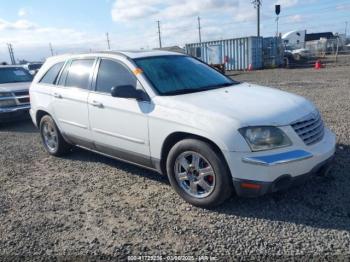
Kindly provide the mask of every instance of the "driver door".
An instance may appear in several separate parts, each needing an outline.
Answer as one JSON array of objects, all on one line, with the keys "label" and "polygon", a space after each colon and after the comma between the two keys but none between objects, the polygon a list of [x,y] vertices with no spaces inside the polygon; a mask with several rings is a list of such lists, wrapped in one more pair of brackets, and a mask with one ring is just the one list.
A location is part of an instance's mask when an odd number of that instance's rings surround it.
[{"label": "driver door", "polygon": [[147,166],[151,166],[148,129],[148,113],[151,107],[149,102],[138,101],[135,99],[120,98],[111,96],[111,88],[115,86],[131,85],[137,88],[142,88],[135,76],[124,64],[118,61],[104,58],[100,60],[95,85],[95,91],[91,92],[88,99],[89,115],[91,129],[95,145],[98,151],[102,152],[115,157]]}]

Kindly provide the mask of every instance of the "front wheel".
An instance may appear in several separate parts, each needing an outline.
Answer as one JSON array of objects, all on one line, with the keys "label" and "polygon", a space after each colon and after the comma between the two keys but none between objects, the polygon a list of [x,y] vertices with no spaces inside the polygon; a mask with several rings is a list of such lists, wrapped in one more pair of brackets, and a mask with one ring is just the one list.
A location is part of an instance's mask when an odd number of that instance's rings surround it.
[{"label": "front wheel", "polygon": [[71,146],[65,141],[53,119],[48,115],[47,115],[43,117],[42,118],[40,122],[40,131],[42,140],[45,148],[48,153],[55,156],[60,156],[66,153],[70,150]]},{"label": "front wheel", "polygon": [[188,202],[196,206],[208,208],[214,207],[219,205],[231,196],[233,190],[232,179],[226,163],[210,144],[196,139],[186,139],[175,144],[169,153],[167,160],[167,172],[171,185],[182,198]]}]

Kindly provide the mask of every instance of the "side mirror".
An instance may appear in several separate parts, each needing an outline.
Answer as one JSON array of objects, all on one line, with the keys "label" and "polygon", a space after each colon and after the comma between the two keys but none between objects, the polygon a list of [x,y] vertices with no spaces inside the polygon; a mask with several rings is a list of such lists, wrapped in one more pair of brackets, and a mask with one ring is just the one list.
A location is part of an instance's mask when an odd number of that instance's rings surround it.
[{"label": "side mirror", "polygon": [[123,85],[121,86],[115,86],[111,88],[111,93],[112,97],[127,98],[129,98],[139,100],[147,100],[147,96],[144,92],[143,90],[136,89],[134,86],[130,85]]}]

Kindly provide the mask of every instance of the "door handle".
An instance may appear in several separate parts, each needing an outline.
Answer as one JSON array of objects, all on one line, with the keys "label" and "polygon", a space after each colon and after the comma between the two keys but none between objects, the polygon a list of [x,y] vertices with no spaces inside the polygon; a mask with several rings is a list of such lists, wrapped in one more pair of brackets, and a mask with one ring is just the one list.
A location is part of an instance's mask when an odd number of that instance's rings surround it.
[{"label": "door handle", "polygon": [[92,101],[91,104],[92,106],[100,108],[103,108],[103,104],[99,102],[95,101]]},{"label": "door handle", "polygon": [[55,93],[52,95],[56,98],[62,99],[62,95],[58,93]]}]

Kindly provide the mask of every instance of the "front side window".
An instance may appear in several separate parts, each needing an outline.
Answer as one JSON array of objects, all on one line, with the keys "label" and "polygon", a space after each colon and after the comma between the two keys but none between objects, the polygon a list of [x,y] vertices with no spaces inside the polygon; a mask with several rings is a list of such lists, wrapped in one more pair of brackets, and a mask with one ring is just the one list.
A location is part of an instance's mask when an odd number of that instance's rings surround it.
[{"label": "front side window", "polygon": [[236,82],[218,72],[207,65],[189,56],[173,55],[175,56],[160,56],[140,58],[134,60],[138,67],[142,69],[145,75],[159,94],[160,95],[174,95],[197,92],[205,91],[232,85],[237,84]]},{"label": "front side window", "polygon": [[110,60],[106,59],[102,59],[100,65],[97,77],[96,86],[96,92],[110,93],[112,87],[130,85],[136,87],[136,83],[137,81],[134,75],[123,65],[115,61]]},{"label": "front side window", "polygon": [[57,78],[60,71],[64,64],[64,62],[61,62],[54,65],[49,69],[41,80],[40,83],[51,84],[55,84],[55,82]]},{"label": "front side window", "polygon": [[30,82],[33,80],[33,76],[27,71],[24,68],[20,67],[2,67],[4,68],[0,68],[0,84],[11,83],[26,82]]},{"label": "front side window", "polygon": [[92,72],[95,59],[81,59],[79,60],[73,60],[71,63],[66,80],[65,85],[65,86],[70,87],[77,87],[83,89],[89,89],[90,77],[90,76]]}]

